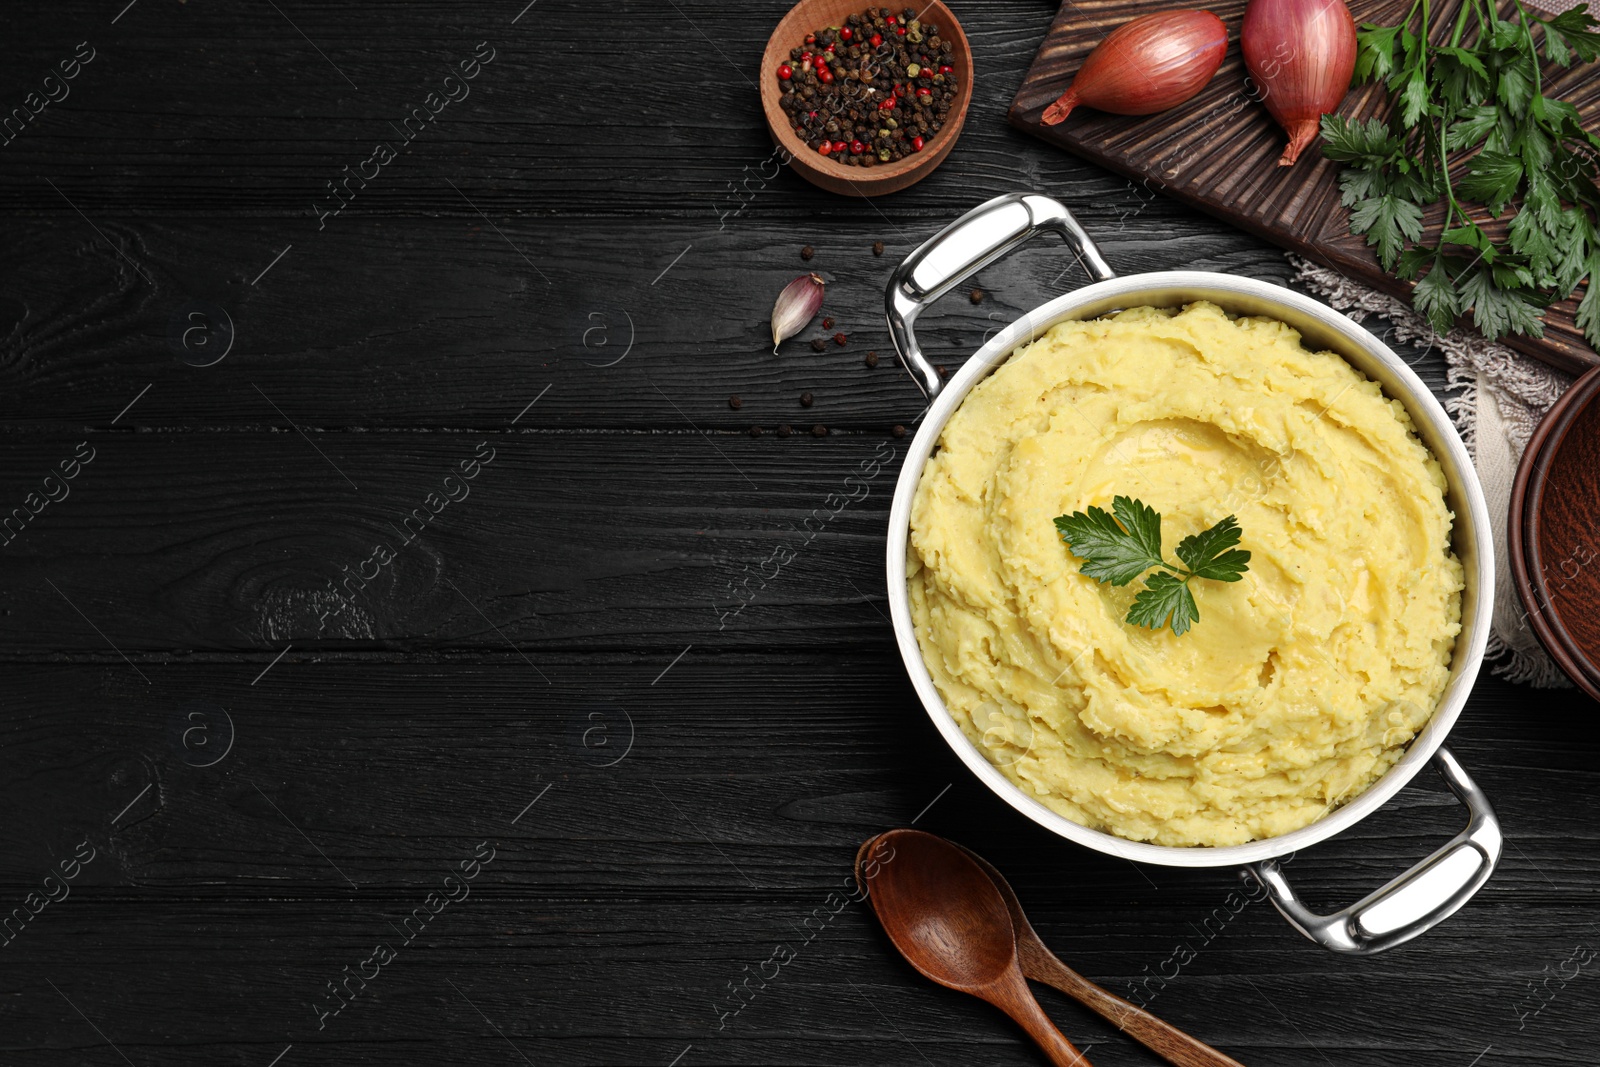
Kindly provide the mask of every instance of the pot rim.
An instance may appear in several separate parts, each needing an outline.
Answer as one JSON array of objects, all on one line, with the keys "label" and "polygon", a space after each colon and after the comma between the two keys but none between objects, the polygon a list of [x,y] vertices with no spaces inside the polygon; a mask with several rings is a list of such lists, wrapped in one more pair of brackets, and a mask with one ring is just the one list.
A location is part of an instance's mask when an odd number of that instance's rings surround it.
[{"label": "pot rim", "polygon": [[[1441,404],[1410,366],[1364,327],[1318,301],[1273,283],[1215,272],[1164,271],[1114,277],[1059,296],[1024,314],[977,351],[943,388],[922,415],[899,474],[890,510],[886,561],[891,620],[903,661],[925,710],[951,749],[988,788],[1021,814],[1062,837],[1095,850],[1134,861],[1179,867],[1234,867],[1282,857],[1336,835],[1380,808],[1429,763],[1460,715],[1481,665],[1488,639],[1494,592],[1493,548],[1486,502],[1470,455]],[[1299,330],[1307,343],[1337,352],[1409,410],[1418,435],[1444,469],[1453,514],[1452,543],[1466,570],[1461,623],[1449,680],[1429,722],[1394,766],[1359,796],[1318,821],[1287,834],[1231,846],[1171,846],[1131,841],[1075,822],[1047,808],[1010,780],[968,739],[944,705],[923,660],[910,615],[906,558],[912,500],[928,459],[948,420],[974,386],[1010,357],[1012,351],[1062,321],[1097,317],[1122,307],[1179,305],[1207,299],[1230,311],[1276,318]]]}]

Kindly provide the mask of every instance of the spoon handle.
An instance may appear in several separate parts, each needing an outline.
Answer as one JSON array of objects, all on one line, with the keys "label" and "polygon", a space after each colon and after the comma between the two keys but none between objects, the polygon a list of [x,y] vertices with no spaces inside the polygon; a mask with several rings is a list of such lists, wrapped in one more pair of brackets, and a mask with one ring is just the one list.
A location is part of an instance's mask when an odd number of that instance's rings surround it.
[{"label": "spoon handle", "polygon": [[1045,1013],[1020,973],[1013,970],[997,991],[993,1001],[1028,1033],[1056,1067],[1092,1067],[1089,1061],[1060,1031]]},{"label": "spoon handle", "polygon": [[1048,985],[1085,1005],[1175,1067],[1244,1067],[1239,1062],[1131,1003],[1101,988],[1069,968],[1046,949],[1038,953],[1028,953],[1026,970],[1029,977]]}]

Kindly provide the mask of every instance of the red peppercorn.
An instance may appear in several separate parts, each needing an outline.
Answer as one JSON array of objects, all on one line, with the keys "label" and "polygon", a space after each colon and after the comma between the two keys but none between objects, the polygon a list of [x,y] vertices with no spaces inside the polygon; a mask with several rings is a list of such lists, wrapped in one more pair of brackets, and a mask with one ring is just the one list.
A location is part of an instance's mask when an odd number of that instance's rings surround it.
[{"label": "red peppercorn", "polygon": [[918,96],[925,97],[931,97],[931,89],[927,87],[919,87],[916,92]]},{"label": "red peppercorn", "polygon": [[850,145],[850,150],[853,155],[861,155],[865,150],[866,146],[861,140],[857,139],[852,141]]},{"label": "red peppercorn", "polygon": [[816,44],[816,36],[813,34],[807,34],[804,39],[804,43],[808,45]]},{"label": "red peppercorn", "polygon": [[824,139],[819,145],[817,151],[824,156],[828,156],[832,150],[832,144]]},{"label": "red peppercorn", "polygon": [[902,26],[896,27],[896,31],[897,35],[901,36],[905,36],[907,32],[906,28]]},{"label": "red peppercorn", "polygon": [[946,64],[939,66],[939,74],[953,74],[955,71],[953,66]]},{"label": "red peppercorn", "polygon": [[841,39],[847,42],[853,39],[854,33],[852,28],[848,26],[841,28],[840,34]]},{"label": "red peppercorn", "polygon": [[824,84],[830,84],[836,79],[831,71],[824,67],[820,69],[818,76],[820,81]]},{"label": "red peppercorn", "polygon": [[920,135],[912,137],[912,147],[914,151],[920,152],[924,146],[924,139]]},{"label": "red peppercorn", "polygon": [[875,33],[869,38],[869,43],[875,48],[879,47],[882,43],[882,38],[880,34]]},{"label": "red peppercorn", "polygon": [[819,112],[815,110],[809,111],[809,118],[814,119],[818,117]]},{"label": "red peppercorn", "polygon": [[896,25],[898,21],[897,17],[893,15],[888,15],[885,20],[887,24],[892,25]]},{"label": "red peppercorn", "polygon": [[835,53],[835,45],[831,43],[827,45],[825,50],[827,54],[832,55]]},{"label": "red peppercorn", "polygon": [[803,63],[808,63],[814,59],[813,53],[809,51],[803,51],[799,61]]},{"label": "red peppercorn", "polygon": [[777,69],[777,74],[780,80],[790,80],[793,75],[793,68],[786,64],[782,64]]}]

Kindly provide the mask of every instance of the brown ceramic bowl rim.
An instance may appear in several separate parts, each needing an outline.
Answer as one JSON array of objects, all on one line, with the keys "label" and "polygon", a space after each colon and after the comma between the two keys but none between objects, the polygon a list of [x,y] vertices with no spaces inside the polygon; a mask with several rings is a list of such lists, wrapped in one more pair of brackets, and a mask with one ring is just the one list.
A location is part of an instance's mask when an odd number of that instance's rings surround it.
[{"label": "brown ceramic bowl rim", "polygon": [[[919,17],[938,24],[942,35],[950,38],[961,83],[947,123],[928,145],[929,151],[909,155],[905,159],[868,168],[850,167],[818,154],[795,135],[778,103],[777,66],[788,61],[789,51],[818,27],[807,25],[809,12],[820,0],[799,0],[779,21],[764,52],[759,75],[759,89],[767,125],[777,145],[797,162],[835,181],[848,183],[862,196],[874,191],[874,187],[902,179],[921,170],[923,176],[939,165],[953,147],[962,130],[974,91],[972,49],[958,18],[942,0],[933,0],[920,7]],[[859,3],[861,11],[873,5]],[[783,44],[791,38],[796,44]]]},{"label": "brown ceramic bowl rim", "polygon": [[1550,597],[1540,546],[1541,506],[1549,472],[1572,426],[1600,391],[1600,366],[1576,380],[1543,417],[1531,436],[1514,479],[1508,517],[1508,552],[1518,595],[1536,636],[1562,670],[1592,697],[1600,701],[1600,668],[1572,637]]}]

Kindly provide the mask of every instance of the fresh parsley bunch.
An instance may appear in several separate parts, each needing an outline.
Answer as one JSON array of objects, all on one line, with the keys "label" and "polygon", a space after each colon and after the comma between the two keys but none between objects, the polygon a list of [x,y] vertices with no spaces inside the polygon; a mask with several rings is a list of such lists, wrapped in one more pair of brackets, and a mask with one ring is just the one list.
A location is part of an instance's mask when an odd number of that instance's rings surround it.
[{"label": "fresh parsley bunch", "polygon": [[1170,623],[1175,635],[1182,636],[1199,617],[1198,608],[1188,584],[1196,577],[1229,582],[1240,581],[1252,553],[1234,548],[1243,538],[1235,516],[1230,515],[1207,530],[1183,539],[1175,550],[1184,567],[1169,565],[1161,555],[1161,515],[1135,498],[1115,496],[1112,515],[1097,507],[1053,519],[1062,540],[1083,560],[1080,572],[1100,582],[1122,587],[1152,568],[1161,568],[1147,578],[1124,621],[1157,630]]},{"label": "fresh parsley bunch", "polygon": [[[1514,19],[1501,18],[1493,0],[1464,0],[1445,44],[1430,43],[1429,0],[1416,0],[1403,22],[1395,26],[1364,25],[1359,33],[1355,79],[1385,82],[1393,105],[1388,124],[1327,115],[1321,120],[1325,155],[1346,165],[1340,175],[1343,203],[1351,209],[1350,232],[1368,237],[1385,269],[1416,283],[1412,303],[1441,334],[1470,308],[1477,329],[1492,340],[1510,332],[1542,337],[1544,309],[1590,279],[1575,318],[1590,344],[1600,349],[1600,237],[1595,223],[1600,207],[1600,139],[1581,127],[1576,107],[1542,93],[1541,57],[1559,67],[1600,57],[1595,20],[1582,5],[1548,19],[1533,18],[1519,0],[1514,0]],[[1443,200],[1444,224],[1433,242],[1424,239],[1423,208]],[[1498,225],[1509,205],[1515,209],[1504,228]]]}]

